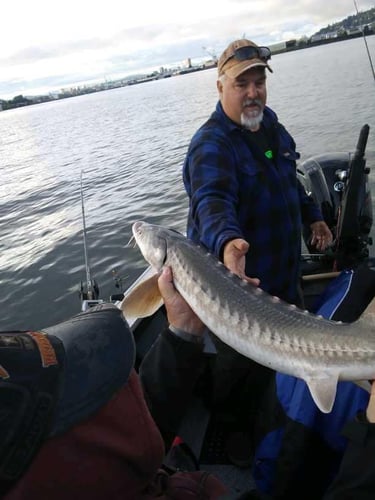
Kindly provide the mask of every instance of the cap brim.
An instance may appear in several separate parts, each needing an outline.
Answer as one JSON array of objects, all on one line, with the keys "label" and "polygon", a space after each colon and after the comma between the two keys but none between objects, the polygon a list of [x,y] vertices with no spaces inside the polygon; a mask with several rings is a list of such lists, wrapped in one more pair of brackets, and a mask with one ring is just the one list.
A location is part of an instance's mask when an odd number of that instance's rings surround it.
[{"label": "cap brim", "polygon": [[41,330],[50,337],[55,337],[62,342],[65,353],[64,372],[62,378],[62,384],[49,436],[54,435],[65,431],[73,425],[89,417],[111,398],[114,393],[126,382],[134,365],[135,355],[134,338],[120,310],[112,304],[104,304],[95,307],[84,313],[78,315],[63,323]]},{"label": "cap brim", "polygon": [[243,73],[248,70],[255,67],[264,67],[268,69],[271,73],[273,72],[271,68],[268,64],[263,61],[259,59],[251,59],[253,60],[237,61],[236,60],[236,64],[229,68],[224,70],[224,73],[231,78],[235,79]]}]

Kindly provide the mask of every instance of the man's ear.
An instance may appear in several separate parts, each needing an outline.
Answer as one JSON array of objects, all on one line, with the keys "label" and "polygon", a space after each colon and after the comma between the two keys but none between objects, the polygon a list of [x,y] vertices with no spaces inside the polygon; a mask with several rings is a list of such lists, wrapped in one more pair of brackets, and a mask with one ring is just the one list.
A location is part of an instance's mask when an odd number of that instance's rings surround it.
[{"label": "man's ear", "polygon": [[220,95],[222,93],[223,85],[221,81],[219,80],[217,80],[217,89]]}]

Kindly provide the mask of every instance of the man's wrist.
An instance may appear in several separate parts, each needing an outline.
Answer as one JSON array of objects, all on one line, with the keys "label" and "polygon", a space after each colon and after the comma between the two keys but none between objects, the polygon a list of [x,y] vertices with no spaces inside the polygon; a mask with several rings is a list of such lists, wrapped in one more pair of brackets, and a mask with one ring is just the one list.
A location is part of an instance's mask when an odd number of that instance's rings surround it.
[{"label": "man's wrist", "polygon": [[173,335],[186,341],[187,342],[198,344],[202,344],[203,342],[203,336],[199,335],[195,335],[184,330],[176,327],[172,325],[169,325],[168,329]]}]

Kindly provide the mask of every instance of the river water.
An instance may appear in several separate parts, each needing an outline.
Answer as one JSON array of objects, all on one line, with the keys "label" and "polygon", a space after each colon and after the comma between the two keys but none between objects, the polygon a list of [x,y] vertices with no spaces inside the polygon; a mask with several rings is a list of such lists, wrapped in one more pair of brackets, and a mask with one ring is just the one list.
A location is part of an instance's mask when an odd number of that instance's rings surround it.
[{"label": "river water", "polygon": [[[191,136],[213,110],[217,99],[215,69],[0,113],[0,306],[0,329],[33,329],[51,325],[80,311],[79,283],[86,278],[84,255],[80,191],[80,175],[83,170],[83,179],[89,261],[92,273],[99,285],[103,299],[116,292],[113,269],[125,288],[145,269],[145,263],[137,248],[126,247],[131,235],[131,223],[140,219],[185,230],[187,202],[181,179],[182,162]],[[375,159],[375,85],[363,39],[357,39],[273,56],[271,63],[274,73],[268,76],[268,102],[294,137],[303,160],[312,155],[338,151],[354,151],[361,125],[368,123],[371,128],[367,151],[368,163]],[[375,35],[367,39],[370,52],[375,59]]]}]

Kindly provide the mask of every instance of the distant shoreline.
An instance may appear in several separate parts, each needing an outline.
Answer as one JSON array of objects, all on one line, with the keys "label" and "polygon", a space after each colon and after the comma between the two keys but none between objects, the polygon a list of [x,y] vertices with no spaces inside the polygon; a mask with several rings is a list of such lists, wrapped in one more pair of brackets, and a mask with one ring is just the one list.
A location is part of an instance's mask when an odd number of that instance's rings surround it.
[{"label": "distant shoreline", "polygon": [[[281,53],[304,49],[322,45],[344,41],[356,38],[363,38],[364,36],[362,32],[361,33],[357,33],[350,35],[339,35],[333,38],[327,38],[319,40],[313,41],[309,41],[305,43],[298,42],[297,41],[295,45],[287,46],[283,49],[277,50],[273,50],[272,53],[274,55]],[[366,34],[366,38],[375,34],[375,31],[372,30]]]},{"label": "distant shoreline", "polygon": [[[17,96],[10,100],[6,100],[0,99],[0,111],[4,111],[37,104],[93,93],[134,85],[195,72],[211,69],[217,66],[217,62],[213,61],[209,61],[201,65],[174,70],[165,69],[163,73],[157,72],[137,78],[127,77],[126,79],[122,79],[90,86],[86,86],[71,88],[59,94],[55,97],[48,95],[44,95],[33,98],[27,98],[22,95]],[[276,55],[284,53],[348,40],[356,38],[366,38],[375,34],[374,29],[364,35],[362,32],[358,33],[338,35],[334,37],[313,41],[309,40],[303,41],[292,40],[284,42],[285,46],[280,48],[274,48],[270,45],[272,55]]]}]

